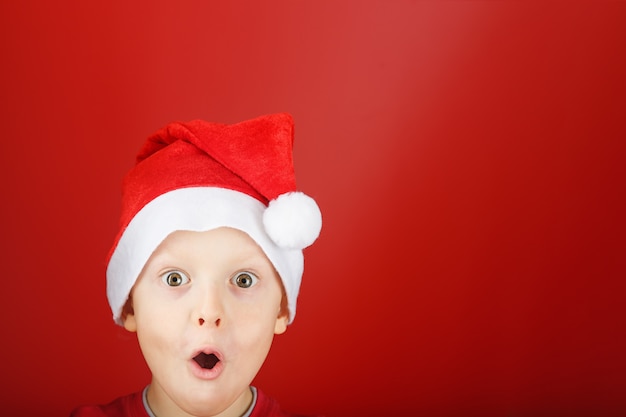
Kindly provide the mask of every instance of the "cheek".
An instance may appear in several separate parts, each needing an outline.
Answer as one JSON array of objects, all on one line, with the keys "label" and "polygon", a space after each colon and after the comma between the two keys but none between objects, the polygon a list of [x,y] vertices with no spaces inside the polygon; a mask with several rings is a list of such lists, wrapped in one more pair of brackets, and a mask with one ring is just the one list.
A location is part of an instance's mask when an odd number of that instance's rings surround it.
[{"label": "cheek", "polygon": [[225,319],[239,329],[242,330],[242,334],[252,337],[262,337],[268,334],[273,335],[275,327],[276,320],[280,313],[280,298],[275,300],[265,300],[261,303],[233,303],[226,311]]},{"label": "cheek", "polygon": [[226,289],[223,300],[233,304],[237,304],[247,314],[264,314],[265,310],[272,311],[279,307],[282,296],[282,288],[276,279],[272,278],[263,280],[247,289],[239,288],[232,284]]},{"label": "cheek", "polygon": [[136,311],[137,335],[139,342],[144,346],[151,345],[153,349],[158,348],[161,350],[165,350],[178,340],[180,340],[180,331],[184,328],[182,320],[182,311],[175,309],[140,309]]},{"label": "cheek", "polygon": [[137,339],[145,361],[149,368],[152,374],[157,376],[161,379],[166,378],[171,378],[177,371],[178,364],[184,353],[189,351],[189,338],[184,336],[181,332],[182,326],[175,318],[175,316],[167,315],[152,317],[141,316],[137,324]]},{"label": "cheek", "polygon": [[267,356],[270,350],[274,336],[273,329],[268,326],[264,325],[240,330],[242,331],[238,333],[237,340],[237,349],[244,368],[256,374],[261,367]]},{"label": "cheek", "polygon": [[277,302],[275,307],[266,303],[261,305],[253,305],[241,306],[228,311],[232,314],[225,318],[231,323],[231,330],[233,330],[240,345],[245,346],[252,346],[253,349],[256,345],[269,345],[273,339],[276,320],[279,308]]}]

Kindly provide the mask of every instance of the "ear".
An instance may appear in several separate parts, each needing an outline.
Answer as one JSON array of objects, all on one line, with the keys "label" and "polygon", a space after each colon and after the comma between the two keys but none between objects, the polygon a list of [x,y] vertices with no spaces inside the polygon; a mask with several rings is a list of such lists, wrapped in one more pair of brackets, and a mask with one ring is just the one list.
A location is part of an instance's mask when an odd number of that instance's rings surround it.
[{"label": "ear", "polygon": [[137,326],[136,321],[134,315],[134,313],[127,313],[126,316],[122,318],[123,322],[123,325],[125,329],[131,332],[136,332],[137,330]]},{"label": "ear", "polygon": [[287,328],[289,317],[288,311],[281,309],[281,311],[278,316],[276,320],[274,332],[274,334],[281,334],[285,332]]},{"label": "ear", "polygon": [[122,315],[122,319],[123,325],[125,329],[131,332],[137,332],[137,327],[136,320],[134,314],[134,309],[132,303],[132,299],[130,296],[123,308]]},{"label": "ear", "polygon": [[132,295],[128,295],[128,299],[122,308],[122,324],[126,330],[133,333],[137,331],[137,320],[135,320],[135,310],[133,306],[133,299]]}]

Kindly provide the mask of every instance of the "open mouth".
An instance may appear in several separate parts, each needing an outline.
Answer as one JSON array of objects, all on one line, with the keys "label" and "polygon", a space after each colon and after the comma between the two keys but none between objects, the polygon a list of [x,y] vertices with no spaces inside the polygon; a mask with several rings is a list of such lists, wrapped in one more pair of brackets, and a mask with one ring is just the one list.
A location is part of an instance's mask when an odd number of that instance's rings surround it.
[{"label": "open mouth", "polygon": [[205,369],[213,369],[220,360],[216,355],[212,353],[208,354],[201,352],[192,359],[202,368]]}]

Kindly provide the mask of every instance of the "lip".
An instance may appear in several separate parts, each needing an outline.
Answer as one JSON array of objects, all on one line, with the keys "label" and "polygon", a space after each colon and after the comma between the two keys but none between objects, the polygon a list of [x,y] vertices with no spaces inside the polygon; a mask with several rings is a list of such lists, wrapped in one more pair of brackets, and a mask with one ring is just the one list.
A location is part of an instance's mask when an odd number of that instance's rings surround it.
[{"label": "lip", "polygon": [[[189,359],[189,362],[192,374],[197,378],[204,380],[213,380],[219,377],[224,369],[223,358],[220,352],[213,348],[204,348],[194,352]],[[204,368],[193,358],[203,353],[209,355],[215,355],[219,361],[210,369]]]}]

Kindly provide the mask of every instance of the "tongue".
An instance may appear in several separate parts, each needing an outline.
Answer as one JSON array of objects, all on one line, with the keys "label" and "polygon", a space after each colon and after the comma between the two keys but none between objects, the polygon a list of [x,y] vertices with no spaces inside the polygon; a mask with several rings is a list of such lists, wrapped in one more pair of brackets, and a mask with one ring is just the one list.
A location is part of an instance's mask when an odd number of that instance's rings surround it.
[{"label": "tongue", "polygon": [[194,359],[202,368],[207,369],[211,369],[216,365],[219,360],[214,354],[210,354],[200,353]]}]

